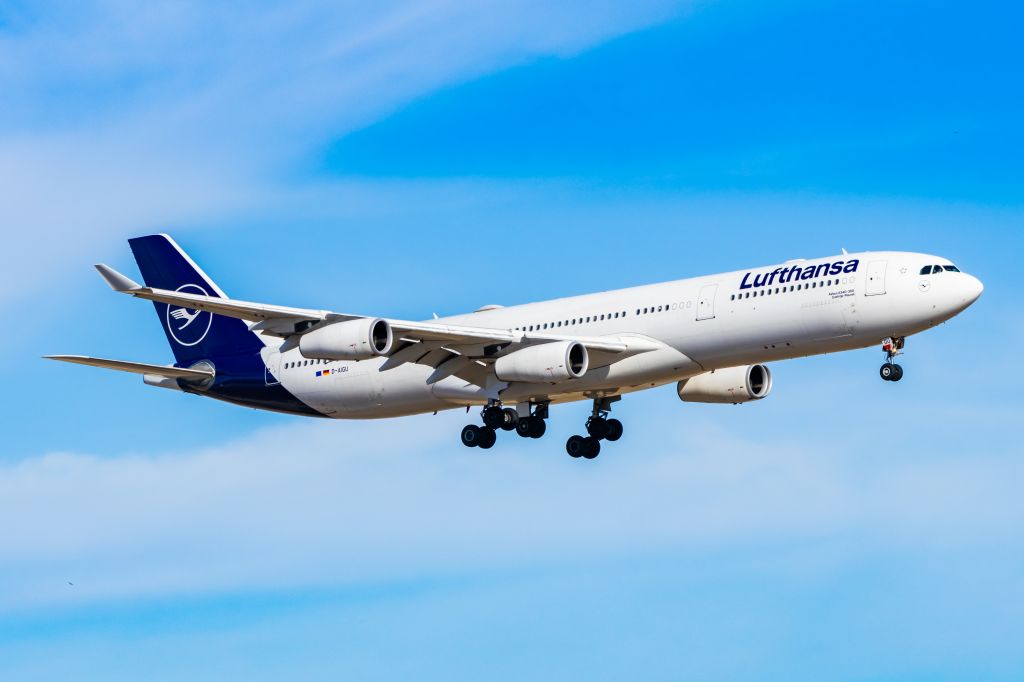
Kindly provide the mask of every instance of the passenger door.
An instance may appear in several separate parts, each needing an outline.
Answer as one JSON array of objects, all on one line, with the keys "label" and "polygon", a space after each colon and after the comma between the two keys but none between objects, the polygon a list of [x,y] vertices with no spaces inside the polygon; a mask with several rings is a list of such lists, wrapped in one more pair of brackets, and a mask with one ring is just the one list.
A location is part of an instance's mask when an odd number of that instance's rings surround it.
[{"label": "passenger door", "polygon": [[716,284],[702,286],[699,294],[696,315],[696,321],[715,319],[715,303],[716,293],[720,285]]},{"label": "passenger door", "polygon": [[867,296],[885,295],[886,291],[886,279],[887,261],[875,261],[868,264],[867,279],[865,294]]}]

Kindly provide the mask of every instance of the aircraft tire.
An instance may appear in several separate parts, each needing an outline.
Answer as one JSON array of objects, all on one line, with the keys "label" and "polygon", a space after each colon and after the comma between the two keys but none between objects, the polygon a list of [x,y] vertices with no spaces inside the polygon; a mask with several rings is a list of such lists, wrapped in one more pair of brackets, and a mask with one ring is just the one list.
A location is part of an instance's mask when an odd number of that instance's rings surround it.
[{"label": "aircraft tire", "polygon": [[500,407],[492,406],[484,409],[482,416],[485,426],[492,429],[496,429],[501,428],[505,422],[505,413]]},{"label": "aircraft tire", "polygon": [[461,437],[462,443],[467,447],[476,447],[480,445],[482,428],[473,425],[468,425],[462,430]]},{"label": "aircraft tire", "polygon": [[589,436],[598,440],[605,438],[608,431],[608,421],[602,418],[596,417],[588,420],[586,427]]},{"label": "aircraft tire", "polygon": [[607,422],[607,427],[605,437],[605,439],[611,442],[619,440],[623,434],[623,426],[620,420],[614,419],[609,419]]},{"label": "aircraft tire", "polygon": [[487,428],[483,428],[479,430],[481,433],[479,447],[486,450],[492,448],[496,442],[496,433],[493,429]]},{"label": "aircraft tire", "polygon": [[584,437],[577,435],[573,435],[567,440],[566,447],[566,451],[571,457],[576,458],[583,456],[586,449],[586,439]]},{"label": "aircraft tire", "polygon": [[506,431],[510,431],[515,430],[519,419],[517,411],[513,408],[506,408],[502,411],[504,420],[500,428]]}]

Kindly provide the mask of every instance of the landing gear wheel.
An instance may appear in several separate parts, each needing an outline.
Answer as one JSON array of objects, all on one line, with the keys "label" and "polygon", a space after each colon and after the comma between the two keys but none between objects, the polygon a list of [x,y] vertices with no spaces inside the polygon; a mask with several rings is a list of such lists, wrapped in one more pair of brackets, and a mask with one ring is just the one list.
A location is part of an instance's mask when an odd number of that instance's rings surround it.
[{"label": "landing gear wheel", "polygon": [[485,426],[491,429],[497,429],[502,428],[505,422],[506,418],[504,411],[500,407],[494,406],[489,406],[482,411],[482,416]]},{"label": "landing gear wheel", "polygon": [[589,460],[596,458],[600,454],[601,448],[600,440],[591,436],[583,439],[585,448],[584,452],[582,454],[583,457]]},{"label": "landing gear wheel", "polygon": [[478,446],[482,449],[490,449],[496,444],[496,433],[493,429],[487,428],[483,428],[478,430],[480,434]]},{"label": "landing gear wheel", "polygon": [[518,435],[524,438],[531,438],[536,439],[542,437],[546,431],[546,424],[544,420],[538,417],[524,417],[519,419],[514,427]]},{"label": "landing gear wheel", "polygon": [[600,440],[607,437],[608,427],[608,422],[603,418],[594,416],[587,420],[586,429],[589,436],[597,440]]},{"label": "landing gear wheel", "polygon": [[476,447],[480,445],[482,428],[474,425],[468,425],[462,430],[461,439],[464,446],[471,447]]},{"label": "landing gear wheel", "polygon": [[882,349],[886,356],[886,362],[880,369],[880,375],[883,380],[897,382],[903,378],[903,369],[900,365],[895,364],[894,360],[897,356],[902,355],[905,347],[905,337],[888,337],[883,340]]},{"label": "landing gear wheel", "polygon": [[623,434],[623,425],[618,419],[609,419],[606,423],[606,432],[604,438],[609,441],[612,442],[619,440]]},{"label": "landing gear wheel", "polygon": [[505,408],[502,412],[503,418],[503,422],[500,427],[502,430],[509,431],[515,430],[519,419],[517,411],[513,408]]},{"label": "landing gear wheel", "polygon": [[567,440],[566,447],[566,451],[571,457],[576,458],[582,457],[587,450],[586,443],[588,439],[578,435],[574,435]]}]

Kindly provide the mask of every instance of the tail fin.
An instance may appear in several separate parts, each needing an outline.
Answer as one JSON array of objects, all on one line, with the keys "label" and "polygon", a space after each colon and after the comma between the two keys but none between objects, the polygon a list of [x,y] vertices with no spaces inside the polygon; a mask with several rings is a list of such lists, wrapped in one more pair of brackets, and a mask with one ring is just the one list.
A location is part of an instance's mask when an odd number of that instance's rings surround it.
[{"label": "tail fin", "polygon": [[[188,366],[201,360],[210,360],[220,356],[259,352],[264,345],[257,335],[250,331],[243,321],[201,311],[155,302],[156,311],[178,364]],[[203,294],[216,297],[227,298],[225,294],[181,248],[168,235],[160,234],[130,239],[129,243],[145,283],[148,287]]]}]

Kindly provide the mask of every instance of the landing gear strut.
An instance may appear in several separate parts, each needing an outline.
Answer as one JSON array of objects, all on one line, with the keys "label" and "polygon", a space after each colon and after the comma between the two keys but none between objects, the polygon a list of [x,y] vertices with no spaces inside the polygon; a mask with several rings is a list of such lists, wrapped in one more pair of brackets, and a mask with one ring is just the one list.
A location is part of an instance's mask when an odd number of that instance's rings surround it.
[{"label": "landing gear strut", "polygon": [[566,443],[566,450],[570,456],[575,458],[582,457],[588,459],[595,459],[601,452],[601,440],[616,441],[623,435],[623,425],[618,419],[608,419],[612,403],[621,400],[620,395],[595,399],[591,415],[586,424],[587,436],[571,436]]},{"label": "landing gear strut", "polygon": [[897,356],[902,354],[902,350],[905,345],[905,337],[888,337],[883,342],[883,350],[886,354],[886,362],[881,367],[879,371],[881,378],[886,381],[898,382],[903,378],[904,372],[902,366],[893,362]]}]

